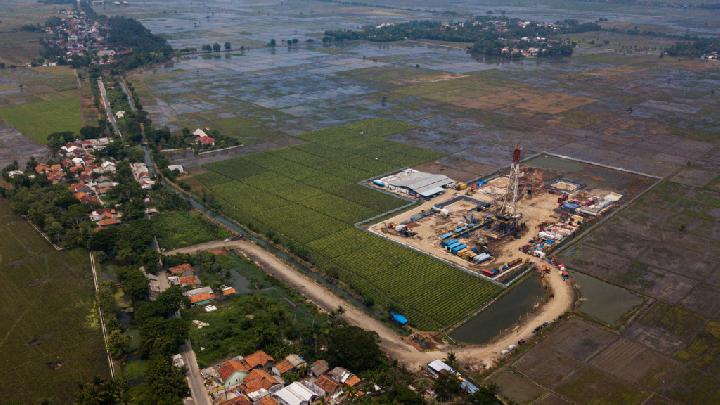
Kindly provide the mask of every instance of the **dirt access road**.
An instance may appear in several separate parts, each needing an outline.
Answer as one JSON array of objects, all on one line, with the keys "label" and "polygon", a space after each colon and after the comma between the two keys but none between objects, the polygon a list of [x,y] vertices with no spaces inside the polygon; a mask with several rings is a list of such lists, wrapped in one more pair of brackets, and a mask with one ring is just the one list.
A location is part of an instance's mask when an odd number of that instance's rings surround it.
[{"label": "dirt access road", "polygon": [[343,306],[346,321],[361,328],[378,333],[381,347],[387,354],[413,371],[436,359],[445,358],[447,350],[455,352],[459,360],[473,366],[492,367],[501,356],[501,351],[523,339],[531,338],[534,329],[544,323],[553,321],[570,309],[574,298],[571,285],[562,280],[558,271],[552,271],[546,278],[554,296],[551,300],[521,324],[488,345],[473,346],[443,347],[444,350],[420,351],[403,341],[401,336],[394,330],[300,272],[273,254],[254,243],[244,240],[209,242],[166,252],[165,254],[195,253],[212,249],[225,248],[235,249],[254,262],[263,270],[295,289],[322,309],[331,311]]}]

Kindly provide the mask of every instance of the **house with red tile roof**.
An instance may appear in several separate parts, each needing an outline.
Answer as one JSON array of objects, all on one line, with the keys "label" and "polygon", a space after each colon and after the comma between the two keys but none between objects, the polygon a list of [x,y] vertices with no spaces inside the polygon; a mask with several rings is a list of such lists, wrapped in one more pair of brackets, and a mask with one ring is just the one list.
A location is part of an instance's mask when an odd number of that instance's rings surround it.
[{"label": "house with red tile roof", "polygon": [[277,363],[276,363],[272,370],[275,374],[280,375],[281,375],[293,369],[295,367],[290,362],[284,359]]},{"label": "house with red tile roof", "polygon": [[189,275],[193,274],[193,269],[191,264],[189,263],[182,263],[182,264],[175,266],[169,268],[168,270],[171,274],[176,276],[185,275]]},{"label": "house with red tile roof", "polygon": [[221,289],[223,297],[224,296],[228,296],[236,294],[238,292],[232,287],[224,287]]},{"label": "house with red tile roof", "polygon": [[193,287],[199,285],[200,281],[198,277],[194,275],[191,275],[187,276],[180,276],[179,281],[181,286],[189,286]]},{"label": "house with red tile roof", "polygon": [[272,367],[274,361],[273,357],[261,350],[259,350],[244,358],[251,369],[258,367]]},{"label": "house with red tile roof", "polygon": [[322,375],[313,382],[320,388],[328,395],[332,395],[338,392],[341,386],[340,384],[336,382],[326,375]]},{"label": "house with red tile roof", "polygon": [[190,302],[192,305],[201,304],[205,303],[214,299],[215,297],[216,296],[212,293],[199,293],[201,294],[197,294],[190,296]]},{"label": "house with red tile roof", "polygon": [[259,368],[251,370],[249,374],[243,379],[241,386],[241,391],[246,394],[249,395],[262,389],[269,390],[274,386],[283,384],[282,379],[274,377],[264,370]]},{"label": "house with red tile roof", "polygon": [[242,394],[240,394],[240,395],[234,398],[223,401],[218,404],[219,405],[253,405],[253,402],[246,396]]},{"label": "house with red tile roof", "polygon": [[262,397],[258,402],[259,405],[280,405],[280,403],[271,396],[269,395]]},{"label": "house with red tile roof", "polygon": [[240,385],[247,376],[250,369],[244,361],[237,359],[231,359],[220,364],[217,369],[219,375],[225,387],[228,388]]}]

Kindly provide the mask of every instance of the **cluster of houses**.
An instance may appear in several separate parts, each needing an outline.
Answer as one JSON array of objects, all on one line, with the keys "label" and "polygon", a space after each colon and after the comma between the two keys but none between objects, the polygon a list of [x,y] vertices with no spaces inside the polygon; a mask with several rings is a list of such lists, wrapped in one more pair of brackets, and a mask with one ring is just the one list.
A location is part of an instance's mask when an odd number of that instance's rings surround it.
[{"label": "cluster of houses", "polygon": [[[116,163],[108,159],[99,162],[91,152],[103,149],[110,143],[108,138],[95,139],[69,142],[61,147],[59,152],[62,159],[59,163],[37,163],[34,169],[36,175],[43,175],[54,184],[67,182],[69,190],[75,199],[83,203],[101,207],[104,203],[103,198],[108,192],[119,184],[110,177],[117,171]],[[122,213],[116,208],[98,208],[89,215],[90,219],[98,226],[97,230],[121,223]]]},{"label": "cluster of houses", "polygon": [[130,54],[132,49],[114,48],[107,45],[104,33],[106,29],[99,22],[92,19],[82,10],[72,9],[59,9],[59,24],[48,24],[45,28],[45,32],[48,36],[51,44],[65,51],[65,56],[68,61],[72,61],[73,57],[80,57],[95,54],[99,58],[98,63],[102,65],[115,64],[117,56]]},{"label": "cluster of houses", "polygon": [[66,51],[66,56],[70,59],[74,56],[83,56],[89,54],[92,47],[100,45],[105,42],[99,22],[90,20],[84,11],[73,9],[59,9],[61,23],[57,25],[50,25],[45,27],[45,31],[51,38],[52,44]]},{"label": "cluster of houses", "polygon": [[108,176],[116,172],[116,164],[110,160],[98,161],[92,153],[106,147],[110,142],[108,138],[98,138],[100,139],[77,140],[62,146],[59,152],[62,159],[59,163],[37,163],[34,170],[37,175],[43,175],[51,182],[55,184],[68,180],[70,183],[68,187],[78,201],[89,204],[102,205],[102,197],[110,190],[119,184]]},{"label": "cluster of houses", "polygon": [[[222,405],[308,405],[320,401],[327,404],[341,403],[352,397],[362,395],[359,387],[362,379],[342,367],[331,368],[326,360],[318,360],[309,365],[299,355],[291,354],[278,361],[264,351],[260,350],[245,357],[239,356],[223,361],[214,366],[201,370],[207,389],[215,404]],[[298,380],[285,385],[285,379],[290,374]]]},{"label": "cluster of houses", "polygon": [[151,179],[150,175],[149,170],[145,163],[132,163],[130,164],[132,175],[136,182],[138,182],[143,190],[150,190],[156,182]]},{"label": "cluster of houses", "polygon": [[217,293],[210,287],[202,286],[199,278],[195,273],[194,269],[190,263],[183,263],[179,265],[168,268],[168,280],[171,285],[176,285],[187,288],[183,295],[187,296],[192,306],[204,306],[206,311],[210,312],[217,309],[214,305],[210,305],[213,300],[220,297],[228,297],[236,294],[238,292],[232,287],[222,286]]}]

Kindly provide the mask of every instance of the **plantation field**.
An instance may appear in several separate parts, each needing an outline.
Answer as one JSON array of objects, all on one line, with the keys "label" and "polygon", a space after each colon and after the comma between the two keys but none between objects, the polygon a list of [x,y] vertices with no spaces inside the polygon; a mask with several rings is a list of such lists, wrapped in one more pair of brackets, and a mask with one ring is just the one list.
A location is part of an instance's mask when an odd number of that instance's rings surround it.
[{"label": "plantation field", "polygon": [[153,219],[154,228],[158,237],[158,241],[161,247],[167,250],[185,247],[209,241],[215,240],[224,239],[230,236],[229,232],[211,223],[200,214],[195,211],[185,212],[174,212],[168,211],[162,213]]},{"label": "plantation field", "polygon": [[357,222],[408,203],[403,200],[364,187],[357,182],[372,176],[435,159],[439,156],[434,152],[389,141],[384,137],[412,129],[409,124],[379,119],[373,119],[303,134],[304,144],[206,165],[206,171],[194,178],[220,205],[223,211],[241,223],[277,238],[314,262],[320,270],[330,277],[338,278],[378,309],[396,309],[402,311],[417,328],[427,330],[441,329],[461,320],[466,314],[488,302],[499,293],[499,287],[446,265],[434,259],[371,235],[352,226]]},{"label": "plantation field", "polygon": [[46,400],[50,403],[71,403],[79,384],[91,380],[94,376],[109,377],[101,333],[94,306],[94,293],[88,255],[84,250],[56,252],[28,223],[13,214],[5,200],[0,200],[0,229],[4,236],[0,242],[0,333],[0,398],[11,403],[39,403]]}]

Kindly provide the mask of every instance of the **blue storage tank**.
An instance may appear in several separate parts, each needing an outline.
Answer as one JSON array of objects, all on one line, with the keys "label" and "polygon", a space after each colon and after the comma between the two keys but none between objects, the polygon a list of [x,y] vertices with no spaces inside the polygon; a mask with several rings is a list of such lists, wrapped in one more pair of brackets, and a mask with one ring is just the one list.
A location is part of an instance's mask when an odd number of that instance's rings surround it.
[{"label": "blue storage tank", "polygon": [[451,250],[455,247],[462,244],[461,242],[457,241],[456,241],[451,244],[448,244],[446,247],[446,249]]},{"label": "blue storage tank", "polygon": [[454,243],[455,243],[459,242],[455,239],[446,239],[441,242],[441,245],[444,247],[446,247]]},{"label": "blue storage tank", "polygon": [[562,205],[562,209],[570,212],[574,212],[578,209],[580,208],[579,204],[570,202],[567,202]]}]

